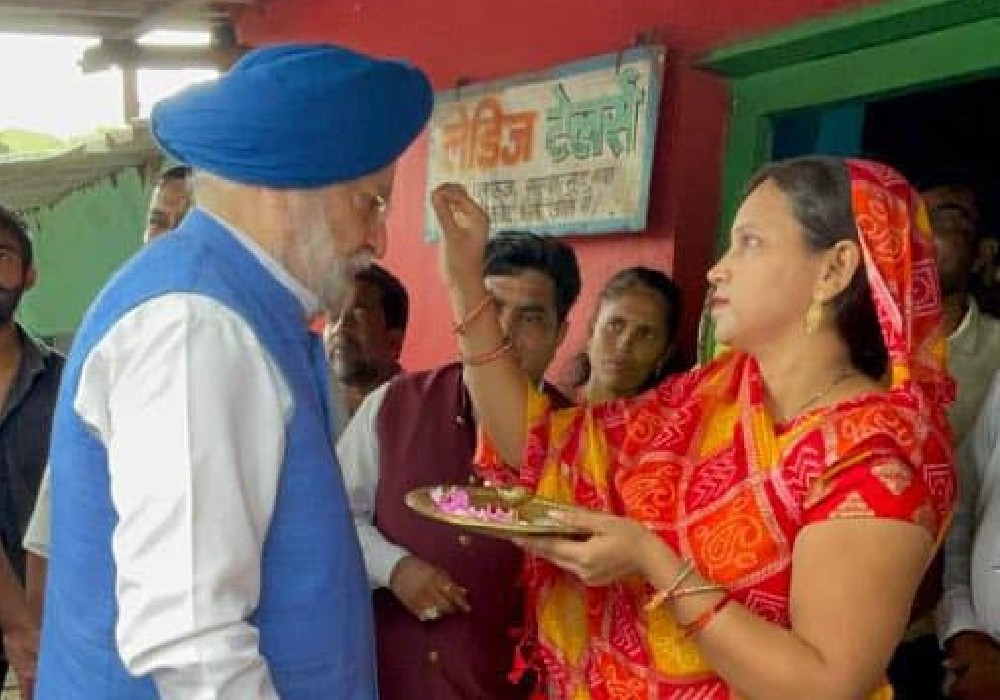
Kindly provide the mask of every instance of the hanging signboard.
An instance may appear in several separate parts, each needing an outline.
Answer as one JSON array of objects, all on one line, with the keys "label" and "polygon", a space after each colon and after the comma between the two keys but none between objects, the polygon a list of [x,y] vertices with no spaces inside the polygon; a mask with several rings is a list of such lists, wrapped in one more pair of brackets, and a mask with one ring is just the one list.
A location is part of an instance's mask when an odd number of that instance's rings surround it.
[{"label": "hanging signboard", "polygon": [[646,226],[650,177],[664,65],[665,51],[662,46],[646,46],[563,65],[548,71],[437,93],[429,128],[428,187],[425,228],[428,239],[435,240],[439,233],[428,195],[443,182],[460,182],[489,213],[493,230],[524,229],[547,234],[583,234],[642,230]]}]

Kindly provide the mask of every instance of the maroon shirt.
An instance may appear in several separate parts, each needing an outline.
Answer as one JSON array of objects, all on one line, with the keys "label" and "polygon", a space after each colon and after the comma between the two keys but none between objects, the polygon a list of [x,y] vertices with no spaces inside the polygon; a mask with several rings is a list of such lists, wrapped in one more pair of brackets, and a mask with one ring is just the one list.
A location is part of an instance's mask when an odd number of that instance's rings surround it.
[{"label": "maroon shirt", "polygon": [[[418,621],[386,588],[374,593],[374,611],[381,700],[409,700],[416,697],[440,700],[527,699],[530,689],[513,686],[506,677],[513,664],[516,628],[522,624],[523,598],[520,582],[523,559],[520,549],[502,540],[474,535],[416,514],[403,503],[409,490],[429,485],[470,483],[476,480],[472,462],[477,437],[470,399],[462,381],[462,366],[456,363],[431,371],[397,376],[388,387],[375,425],[379,446],[379,478],[375,499],[375,524],[387,538],[449,574],[455,582],[467,589],[472,612],[452,614],[431,622]],[[566,400],[558,394],[552,398],[562,405]]]}]

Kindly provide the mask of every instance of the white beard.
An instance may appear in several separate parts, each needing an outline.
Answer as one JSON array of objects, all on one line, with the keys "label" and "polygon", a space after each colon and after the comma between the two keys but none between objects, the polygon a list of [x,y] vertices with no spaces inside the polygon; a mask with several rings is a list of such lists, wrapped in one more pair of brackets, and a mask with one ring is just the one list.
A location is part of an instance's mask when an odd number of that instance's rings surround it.
[{"label": "white beard", "polygon": [[321,275],[318,289],[313,291],[319,298],[321,305],[335,318],[340,316],[349,291],[349,287],[357,273],[369,267],[371,263],[371,254],[367,251],[354,254],[347,258],[335,258],[332,264],[325,273]]},{"label": "white beard", "polygon": [[289,267],[302,284],[317,296],[322,307],[334,317],[339,316],[351,284],[356,274],[370,266],[372,259],[371,251],[365,250],[357,251],[344,258],[337,255],[329,227],[325,201],[318,197],[305,200],[310,203],[300,210],[297,242],[289,253]]}]

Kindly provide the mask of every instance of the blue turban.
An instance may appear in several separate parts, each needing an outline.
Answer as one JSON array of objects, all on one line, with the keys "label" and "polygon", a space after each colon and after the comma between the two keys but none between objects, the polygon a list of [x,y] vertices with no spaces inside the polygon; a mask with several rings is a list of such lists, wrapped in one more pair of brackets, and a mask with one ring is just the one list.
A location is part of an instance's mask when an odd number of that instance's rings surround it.
[{"label": "blue turban", "polygon": [[310,189],[348,181],[378,170],[395,161],[423,129],[433,105],[433,91],[425,74],[404,62],[375,59],[338,46],[319,44],[283,44],[250,51],[218,80],[193,86],[156,104],[150,117],[153,137],[168,155],[184,163],[236,182],[282,189]]}]

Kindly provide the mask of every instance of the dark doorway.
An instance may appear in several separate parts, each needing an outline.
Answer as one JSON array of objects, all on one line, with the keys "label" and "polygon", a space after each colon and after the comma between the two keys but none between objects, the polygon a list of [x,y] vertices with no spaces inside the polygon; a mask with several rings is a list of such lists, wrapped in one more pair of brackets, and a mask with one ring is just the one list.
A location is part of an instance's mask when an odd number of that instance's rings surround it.
[{"label": "dark doorway", "polygon": [[1000,311],[1000,282],[997,278],[996,242],[1000,229],[1000,78],[993,77],[874,102],[866,104],[862,140],[862,152],[866,155],[893,165],[920,189],[946,184],[969,186],[975,193],[980,215],[980,233],[984,235],[983,258],[974,274],[974,290],[982,306],[995,315]]},{"label": "dark doorway", "polygon": [[1000,202],[1000,78],[991,78],[929,91],[924,91],[867,104],[862,141],[864,154],[892,164],[921,189],[943,183],[968,184],[976,189],[986,231],[996,232]]},{"label": "dark doorway", "polygon": [[777,159],[810,153],[868,157],[894,166],[919,189],[948,184],[970,187],[975,193],[980,216],[980,232],[983,237],[981,258],[974,272],[973,290],[983,308],[994,315],[1000,315],[1000,257],[997,253],[1000,236],[1000,78],[988,77],[979,80],[910,93],[878,101],[842,103],[787,112],[776,117],[774,122],[772,156]]}]

